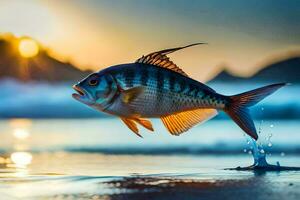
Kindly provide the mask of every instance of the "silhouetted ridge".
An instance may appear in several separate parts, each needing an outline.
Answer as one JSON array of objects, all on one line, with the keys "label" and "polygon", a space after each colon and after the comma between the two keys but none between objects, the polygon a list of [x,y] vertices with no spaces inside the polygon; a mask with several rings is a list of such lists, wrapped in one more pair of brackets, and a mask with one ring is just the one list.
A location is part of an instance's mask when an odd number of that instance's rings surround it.
[{"label": "silhouetted ridge", "polygon": [[87,75],[93,71],[88,70],[83,71],[71,64],[62,62],[48,55],[46,51],[40,46],[39,54],[31,58],[26,58],[22,57],[18,51],[18,44],[20,39],[13,36],[8,37],[10,38],[0,38],[0,79],[5,78],[11,78],[23,81],[29,81],[33,80],[42,81],[54,82],[71,81],[77,81],[83,78]]},{"label": "silhouetted ridge", "polygon": [[262,68],[262,69],[252,76],[247,78],[236,76],[231,74],[225,70],[223,71],[210,81],[234,82],[239,81],[239,82],[243,81],[264,82],[283,82],[296,83],[300,83],[300,57],[290,57],[292,58],[285,59],[266,66]]}]

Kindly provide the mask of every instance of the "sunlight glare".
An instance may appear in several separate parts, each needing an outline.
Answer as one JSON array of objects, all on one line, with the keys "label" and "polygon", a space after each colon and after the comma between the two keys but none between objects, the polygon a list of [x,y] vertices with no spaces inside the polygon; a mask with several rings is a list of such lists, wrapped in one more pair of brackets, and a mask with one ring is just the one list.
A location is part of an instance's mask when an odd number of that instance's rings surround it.
[{"label": "sunlight glare", "polygon": [[32,162],[32,155],[30,153],[26,152],[16,152],[12,153],[10,157],[12,162],[18,166],[22,167],[26,167],[28,165]]},{"label": "sunlight glare", "polygon": [[36,56],[39,52],[39,46],[36,41],[35,41],[31,39],[22,39],[19,44],[19,52],[22,57],[29,58]]},{"label": "sunlight glare", "polygon": [[13,134],[15,138],[20,139],[25,139],[29,137],[29,133],[28,130],[20,128],[16,128],[15,130],[14,128]]}]

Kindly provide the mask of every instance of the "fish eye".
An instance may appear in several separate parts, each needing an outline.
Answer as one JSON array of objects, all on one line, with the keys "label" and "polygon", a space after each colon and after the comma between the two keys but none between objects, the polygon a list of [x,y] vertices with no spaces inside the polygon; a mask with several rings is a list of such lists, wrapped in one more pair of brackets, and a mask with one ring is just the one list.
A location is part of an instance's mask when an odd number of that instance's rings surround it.
[{"label": "fish eye", "polygon": [[99,81],[96,79],[90,79],[92,80],[88,80],[90,81],[88,82],[90,86],[95,86],[99,84]]}]

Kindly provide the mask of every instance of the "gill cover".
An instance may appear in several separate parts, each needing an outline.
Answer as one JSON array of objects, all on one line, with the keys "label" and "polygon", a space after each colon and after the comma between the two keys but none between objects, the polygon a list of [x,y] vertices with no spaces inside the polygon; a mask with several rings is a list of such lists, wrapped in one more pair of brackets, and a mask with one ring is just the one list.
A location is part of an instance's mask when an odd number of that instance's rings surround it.
[{"label": "gill cover", "polygon": [[99,83],[96,89],[95,90],[95,99],[96,105],[100,106],[101,111],[102,110],[105,110],[113,101],[118,92],[117,84],[114,79],[110,74],[106,74],[99,76]]}]

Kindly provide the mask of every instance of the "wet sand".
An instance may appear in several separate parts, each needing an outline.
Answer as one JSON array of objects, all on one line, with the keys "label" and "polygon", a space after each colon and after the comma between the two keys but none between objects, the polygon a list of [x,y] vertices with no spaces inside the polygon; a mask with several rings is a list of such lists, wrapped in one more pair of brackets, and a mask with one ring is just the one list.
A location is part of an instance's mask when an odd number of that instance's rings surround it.
[{"label": "wet sand", "polygon": [[[59,199],[63,200],[78,199],[96,199],[123,200],[127,199],[136,200],[140,199],[147,200],[157,199],[174,200],[225,199],[240,199],[249,200],[254,198],[259,200],[274,199],[290,199],[298,200],[300,196],[300,184],[299,180],[294,180],[288,179],[284,181],[270,181],[266,175],[258,175],[252,178],[246,179],[233,179],[223,180],[209,179],[201,180],[199,175],[193,175],[193,178],[183,177],[186,175],[166,176],[157,175],[145,176],[111,177],[90,177],[86,176],[76,177],[51,176],[46,178],[44,174],[39,177],[31,180],[18,179],[20,180],[6,180],[4,184],[12,186],[11,190],[16,193],[12,194],[1,191],[1,199],[9,200],[18,199]],[[29,191],[33,189],[42,191]],[[66,184],[70,186],[62,186],[62,184]]]},{"label": "wet sand", "polygon": [[272,183],[270,188],[268,181],[261,177],[242,180],[209,180],[185,179],[169,178],[147,177],[134,177],[130,178],[125,178],[119,181],[114,181],[107,183],[109,185],[114,188],[118,188],[121,192],[124,188],[126,192],[117,194],[110,195],[108,199],[113,199],[117,200],[122,199],[133,199],[131,200],[140,199],[179,199],[183,200],[213,199],[258,199],[299,199],[300,195],[300,184],[290,181],[273,184]]},{"label": "wet sand", "polygon": [[[53,190],[49,187],[56,187],[63,183],[75,188],[68,189],[63,192],[57,189],[58,194],[44,194],[32,196],[28,194],[24,196],[20,194],[10,195],[1,195],[7,199],[60,199],[64,200],[77,199],[96,199],[123,200],[127,199],[136,200],[150,200],[154,199],[175,200],[223,199],[240,199],[249,200],[254,198],[259,200],[274,199],[285,199],[298,200],[300,196],[300,182],[295,180],[275,181],[270,180],[264,175],[259,175],[252,178],[237,180],[239,179],[217,180],[213,179],[199,180],[199,175],[193,175],[195,178],[186,178],[185,175],[167,176],[156,175],[156,176],[106,177],[71,177],[57,177],[46,181],[49,191]],[[16,185],[23,185],[27,182],[29,186],[34,182],[36,189],[45,187],[45,180],[32,180],[29,182],[19,180]],[[81,187],[80,191],[76,190],[77,187]],[[93,187],[92,191],[88,188],[83,187]],[[18,192],[22,191],[22,187],[20,187]],[[27,189],[26,185],[23,189]]]}]

